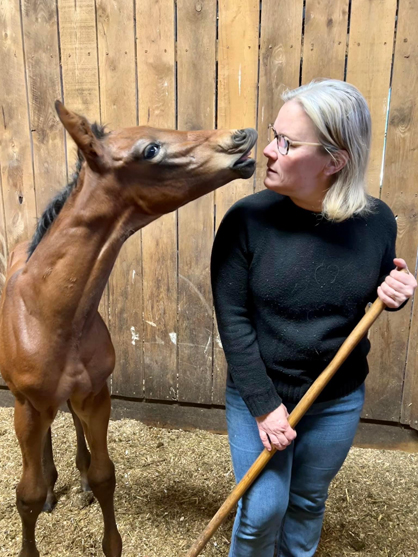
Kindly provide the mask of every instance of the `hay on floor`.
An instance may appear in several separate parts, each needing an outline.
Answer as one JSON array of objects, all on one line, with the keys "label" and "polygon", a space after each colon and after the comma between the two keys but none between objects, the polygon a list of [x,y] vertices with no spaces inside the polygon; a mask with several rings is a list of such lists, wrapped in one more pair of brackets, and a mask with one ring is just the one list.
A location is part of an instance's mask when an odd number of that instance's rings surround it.
[{"label": "hay on floor", "polygon": [[[209,521],[234,486],[234,481],[226,437],[201,431],[189,432],[150,428],[132,420],[112,421],[109,430],[109,444],[111,456],[116,465],[117,485],[115,502],[118,524],[124,543],[124,557],[180,557]],[[360,449],[352,449],[343,469],[332,484],[318,557],[366,556],[375,557],[418,557],[418,454]],[[41,556],[64,557],[101,556],[102,517],[98,503],[80,491],[77,471],[74,464],[75,437],[70,414],[59,413],[53,427],[53,441],[56,464],[59,474],[56,490],[59,501],[53,513],[41,515],[38,521],[37,538]],[[13,410],[0,408],[0,555],[18,555],[21,537],[20,521],[15,505],[15,488],[20,476],[21,464],[20,454],[13,428]],[[207,557],[227,556],[233,519],[231,515],[201,554]]]}]

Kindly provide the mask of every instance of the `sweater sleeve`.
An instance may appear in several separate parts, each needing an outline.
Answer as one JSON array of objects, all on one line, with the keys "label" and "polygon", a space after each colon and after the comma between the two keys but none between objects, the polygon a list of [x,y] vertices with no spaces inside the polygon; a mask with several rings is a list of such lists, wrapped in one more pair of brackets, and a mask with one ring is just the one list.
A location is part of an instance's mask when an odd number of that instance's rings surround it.
[{"label": "sweater sleeve", "polygon": [[271,412],[281,404],[281,400],[268,374],[260,353],[256,332],[252,323],[249,311],[249,294],[248,289],[250,256],[247,249],[245,218],[242,208],[235,206],[227,213],[218,230],[213,247],[211,263],[211,274],[214,302],[219,331],[229,370],[235,385],[252,415],[256,417]]}]

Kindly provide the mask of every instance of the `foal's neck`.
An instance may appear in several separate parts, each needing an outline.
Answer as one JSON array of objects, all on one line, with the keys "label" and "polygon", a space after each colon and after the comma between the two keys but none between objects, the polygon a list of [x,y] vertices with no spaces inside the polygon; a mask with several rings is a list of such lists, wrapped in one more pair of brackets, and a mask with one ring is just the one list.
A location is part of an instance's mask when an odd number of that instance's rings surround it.
[{"label": "foal's neck", "polygon": [[105,178],[98,176],[87,169],[81,172],[77,186],[66,202],[60,213],[30,258],[22,276],[29,288],[29,299],[42,313],[43,319],[53,319],[55,327],[82,329],[95,315],[105,286],[120,250],[126,239],[136,231],[158,217],[139,213],[138,207],[128,204],[120,189],[111,176]]}]

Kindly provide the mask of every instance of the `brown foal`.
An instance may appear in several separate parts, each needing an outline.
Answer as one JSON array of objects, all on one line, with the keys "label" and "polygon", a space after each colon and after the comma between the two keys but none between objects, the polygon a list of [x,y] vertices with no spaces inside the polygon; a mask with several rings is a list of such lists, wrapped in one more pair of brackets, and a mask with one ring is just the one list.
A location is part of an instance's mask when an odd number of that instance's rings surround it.
[{"label": "brown foal", "polygon": [[15,399],[15,428],[22,452],[23,472],[17,488],[17,505],[22,521],[22,545],[20,557],[39,557],[35,539],[35,523],[42,508],[51,509],[55,502],[53,489],[58,475],[53,461],[50,427],[61,404],[68,400],[77,431],[77,451],[76,462],[84,490],[90,486],[102,509],[104,522],[103,550],[106,557],[120,557],[123,544],[116,525],[113,500],[115,485],[114,467],[107,450],[107,432],[111,403],[106,380],[114,369],[115,353],[108,330],[98,312],[99,302],[114,263],[125,240],[136,231],[163,215],[235,179],[252,177],[255,163],[248,155],[257,138],[255,130],[177,132],[143,127],[135,127],[104,133],[88,123],[86,119],[68,110],[57,100],[56,107],[59,118],[79,149],[79,171],[72,184],[53,200],[43,215],[31,244],[21,244],[11,253],[5,287],[0,302],[0,370]]}]

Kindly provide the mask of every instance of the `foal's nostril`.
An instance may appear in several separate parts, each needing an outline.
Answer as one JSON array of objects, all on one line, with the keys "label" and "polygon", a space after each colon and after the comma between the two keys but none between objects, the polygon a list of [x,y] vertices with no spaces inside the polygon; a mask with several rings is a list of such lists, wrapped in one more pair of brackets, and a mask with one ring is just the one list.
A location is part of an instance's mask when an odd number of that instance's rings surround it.
[{"label": "foal's nostril", "polygon": [[245,143],[247,140],[248,139],[248,135],[246,130],[238,130],[233,134],[233,138],[235,142],[235,143],[240,144]]}]

